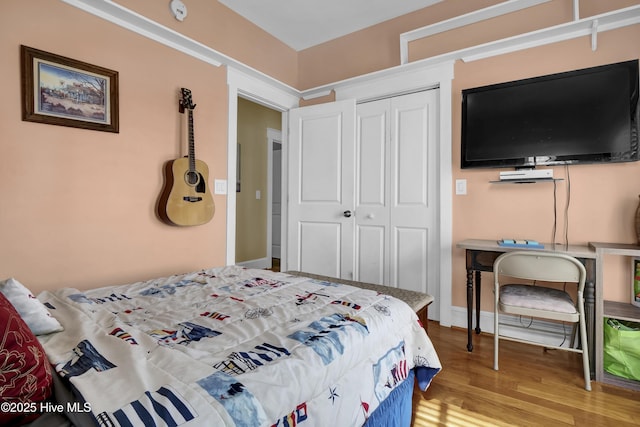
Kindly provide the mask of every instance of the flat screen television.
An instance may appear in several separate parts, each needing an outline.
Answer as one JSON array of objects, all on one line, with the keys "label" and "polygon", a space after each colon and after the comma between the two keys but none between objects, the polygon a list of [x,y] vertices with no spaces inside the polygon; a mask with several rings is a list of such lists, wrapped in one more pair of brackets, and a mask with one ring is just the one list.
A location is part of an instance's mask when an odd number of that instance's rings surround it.
[{"label": "flat screen television", "polygon": [[624,62],[469,89],[462,90],[462,121],[461,168],[533,168],[537,166],[588,163],[637,161],[639,157],[639,87],[638,60]]}]

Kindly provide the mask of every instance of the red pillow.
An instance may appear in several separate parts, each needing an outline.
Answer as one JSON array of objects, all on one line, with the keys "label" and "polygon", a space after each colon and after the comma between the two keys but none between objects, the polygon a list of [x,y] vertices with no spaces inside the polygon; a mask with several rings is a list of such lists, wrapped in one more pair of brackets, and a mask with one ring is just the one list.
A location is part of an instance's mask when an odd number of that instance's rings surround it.
[{"label": "red pillow", "polygon": [[[0,411],[0,425],[6,425],[31,421],[39,416],[40,402],[51,397],[53,381],[48,360],[40,343],[10,302],[0,292],[0,403],[10,402],[11,413],[5,410]],[[15,409],[26,408],[24,412],[15,412]]]}]

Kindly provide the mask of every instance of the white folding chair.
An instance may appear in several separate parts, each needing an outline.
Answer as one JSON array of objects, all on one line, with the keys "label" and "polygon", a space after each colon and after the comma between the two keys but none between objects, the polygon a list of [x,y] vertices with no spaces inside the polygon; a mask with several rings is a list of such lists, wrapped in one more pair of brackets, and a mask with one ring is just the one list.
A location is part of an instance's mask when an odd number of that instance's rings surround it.
[{"label": "white folding chair", "polygon": [[[504,339],[532,344],[549,348],[582,353],[585,386],[586,390],[591,391],[589,361],[583,293],[585,284],[586,272],[584,265],[575,258],[566,254],[534,251],[515,251],[502,254],[494,261],[494,282],[495,302],[494,325],[494,369],[498,371],[499,340]],[[579,324],[580,348],[564,347],[501,335],[499,329],[500,323],[499,314],[507,314],[575,323]],[[577,283],[577,297],[575,303],[567,291],[545,286],[539,282],[554,283]],[[535,282],[532,284],[514,284],[504,280],[508,278]]]}]

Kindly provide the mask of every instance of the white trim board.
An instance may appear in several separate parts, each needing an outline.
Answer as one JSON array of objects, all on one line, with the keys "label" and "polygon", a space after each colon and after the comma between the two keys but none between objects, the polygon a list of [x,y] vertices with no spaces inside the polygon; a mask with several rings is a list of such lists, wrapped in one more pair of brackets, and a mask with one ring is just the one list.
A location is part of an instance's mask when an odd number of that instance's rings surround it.
[{"label": "white trim board", "polygon": [[236,263],[237,265],[242,266],[247,268],[258,269],[264,269],[271,268],[271,259],[266,257],[264,258],[250,260]]},{"label": "white trim board", "polygon": [[[239,96],[276,110],[282,112],[281,137],[283,142],[288,140],[288,110],[298,106],[299,98],[268,83],[233,68],[227,68],[228,100],[229,108],[228,112],[227,171],[228,192],[227,197],[227,209],[226,264],[231,265],[235,264],[236,196],[235,181],[236,183],[237,153],[236,149],[238,120],[237,113],[237,102]],[[283,180],[283,185],[286,185],[287,167],[284,161],[282,166]],[[286,209],[283,205],[282,219],[283,223],[287,221]],[[287,144],[283,143],[282,148],[283,159],[287,154]],[[286,265],[281,264],[281,268],[285,271]]]},{"label": "white trim board", "polygon": [[510,0],[495,5],[442,21],[413,30],[400,34],[401,65],[409,62],[408,55],[408,46],[409,42],[454,29],[503,15],[550,1],[551,0]]},{"label": "white trim board", "polygon": [[[279,144],[282,148],[282,132],[279,130],[271,128],[267,128],[266,140],[267,146],[267,223],[266,230],[267,234],[266,243],[266,255],[269,267],[273,266],[271,259],[275,256],[272,252],[273,236],[273,203],[274,199],[273,188],[273,173],[274,155],[273,153],[275,144]],[[281,205],[282,207],[282,200],[280,200]],[[281,191],[281,194],[286,194]],[[278,253],[278,258],[281,256]]]},{"label": "white trim board", "polygon": [[[633,6],[579,19],[578,6],[578,1],[574,0],[574,20],[557,25],[526,33],[470,47],[440,55],[442,58],[459,59],[467,62],[567,40],[584,36],[591,36],[592,51],[597,49],[597,33],[639,23],[640,19],[640,6]],[[406,65],[409,61],[409,42],[492,18],[547,2],[550,0],[510,0],[492,6],[400,34],[400,63]]]}]

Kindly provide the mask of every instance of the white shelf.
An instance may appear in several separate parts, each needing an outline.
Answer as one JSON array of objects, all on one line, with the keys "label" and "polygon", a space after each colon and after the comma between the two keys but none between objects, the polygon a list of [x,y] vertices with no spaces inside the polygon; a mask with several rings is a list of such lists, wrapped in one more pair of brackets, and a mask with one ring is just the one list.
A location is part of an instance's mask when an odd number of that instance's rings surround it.
[{"label": "white shelf", "polygon": [[493,180],[489,183],[496,184],[526,184],[539,183],[552,182],[563,181],[563,178],[533,178],[529,179],[520,179],[498,180]]},{"label": "white shelf", "polygon": [[606,301],[606,299],[603,303],[603,316],[605,317],[612,318],[634,322],[640,322],[640,308],[633,305],[629,303],[624,303],[612,301]]},{"label": "white shelf", "polygon": [[[451,59],[461,59],[468,62],[544,45],[586,36],[591,37],[592,50],[596,50],[598,33],[640,23],[640,4],[584,18],[526,33],[447,53],[439,56]],[[545,1],[531,1],[525,2],[519,2],[509,1],[484,9],[404,33],[400,35],[401,64],[408,64],[408,43],[438,33],[493,17],[523,8],[532,7]]]},{"label": "white shelf", "polygon": [[401,64],[408,64],[408,46],[409,42],[472,24],[500,16],[544,3],[550,0],[510,0],[482,9],[429,25],[400,34]]},{"label": "white shelf", "polygon": [[595,352],[594,352],[596,381],[623,387],[635,390],[640,390],[640,381],[631,380],[623,378],[610,374],[604,370],[603,361],[604,337],[604,318],[612,318],[636,322],[640,321],[640,309],[630,303],[611,301],[606,301],[603,299],[604,287],[604,257],[607,255],[612,255],[632,257],[636,257],[640,256],[640,245],[612,243],[590,242],[589,245],[596,250],[596,302],[595,307],[596,311],[595,316]]}]

